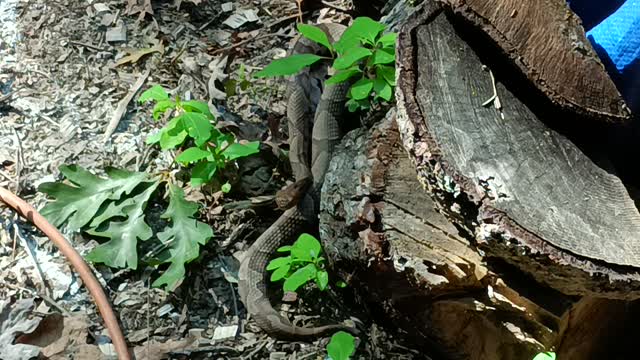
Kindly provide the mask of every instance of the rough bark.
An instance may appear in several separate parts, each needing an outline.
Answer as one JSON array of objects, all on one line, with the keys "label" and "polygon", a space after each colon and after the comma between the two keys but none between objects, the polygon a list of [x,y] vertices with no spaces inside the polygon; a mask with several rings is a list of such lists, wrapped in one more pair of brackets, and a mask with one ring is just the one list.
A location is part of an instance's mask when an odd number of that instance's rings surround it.
[{"label": "rough bark", "polygon": [[450,6],[455,13],[463,17],[490,37],[493,41],[533,83],[558,105],[592,116],[603,116],[610,120],[619,120],[631,117],[630,113],[615,85],[606,72],[601,62],[587,39],[579,17],[570,10],[565,0],[530,1],[514,0],[441,0]]},{"label": "rough bark", "polygon": [[[424,9],[400,31],[398,48],[398,121],[404,145],[415,162],[419,176],[434,195],[440,208],[457,224],[473,234],[479,247],[490,255],[501,258],[537,279],[567,294],[626,299],[634,299],[640,297],[640,235],[640,215],[622,182],[614,175],[599,167],[566,137],[550,128],[508,88],[498,82],[497,91],[503,110],[481,105],[493,93],[490,75],[483,70],[480,55],[484,46],[480,41],[468,42],[460,37],[453,16],[433,3],[427,3]],[[494,67],[484,53],[483,59],[498,79],[508,77],[503,68]]]},{"label": "rough bark", "polygon": [[559,317],[570,302],[563,296],[547,288],[539,294],[554,294],[554,305],[548,309],[521,295],[520,291],[529,291],[533,288],[528,280],[511,275],[509,279],[501,273],[513,275],[513,270],[499,264],[494,271],[487,267],[485,258],[474,248],[463,234],[441,214],[435,211],[433,202],[416,177],[415,168],[402,148],[397,128],[391,117],[369,131],[358,130],[346,136],[331,164],[322,193],[320,224],[320,236],[332,267],[356,289],[362,302],[374,313],[391,322],[437,359],[516,359],[531,358],[533,354],[550,346],[554,340],[553,334],[559,325]]}]

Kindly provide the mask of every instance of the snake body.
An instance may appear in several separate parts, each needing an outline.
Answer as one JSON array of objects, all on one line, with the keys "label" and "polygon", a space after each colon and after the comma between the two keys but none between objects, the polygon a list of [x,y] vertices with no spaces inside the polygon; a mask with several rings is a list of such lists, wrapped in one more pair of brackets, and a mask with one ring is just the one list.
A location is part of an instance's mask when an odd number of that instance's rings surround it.
[{"label": "snake body", "polygon": [[[284,212],[251,246],[241,264],[239,275],[239,292],[247,311],[261,328],[270,336],[281,339],[310,339],[340,330],[356,332],[353,328],[338,324],[315,327],[297,327],[273,308],[267,295],[266,283],[267,279],[266,266],[278,248],[294,241],[298,235],[317,225],[321,187],[334,149],[341,137],[339,122],[345,110],[345,103],[349,84],[345,83],[325,86],[322,91],[322,80],[326,75],[327,64],[304,70],[289,80],[287,92],[287,113],[290,149],[289,158],[296,181],[312,178],[311,184],[298,203]],[[323,48],[307,39],[299,37],[290,53],[312,53],[322,55]],[[344,30],[344,26],[337,24],[323,24],[319,27],[326,33],[331,41],[337,40]]]}]

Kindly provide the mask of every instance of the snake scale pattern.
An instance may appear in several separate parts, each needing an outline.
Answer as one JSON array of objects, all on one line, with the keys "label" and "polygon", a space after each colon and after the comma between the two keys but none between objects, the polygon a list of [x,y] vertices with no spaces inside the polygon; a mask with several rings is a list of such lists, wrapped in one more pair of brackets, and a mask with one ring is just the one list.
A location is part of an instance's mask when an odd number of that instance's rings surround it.
[{"label": "snake scale pattern", "polygon": [[[290,150],[289,156],[291,165],[296,181],[312,178],[312,182],[298,203],[288,209],[252,244],[242,262],[239,273],[239,292],[247,311],[267,334],[278,339],[308,340],[340,330],[357,333],[356,329],[343,325],[334,324],[316,327],[300,327],[296,326],[274,309],[269,300],[266,287],[267,279],[266,266],[278,248],[284,245],[292,243],[301,233],[317,227],[321,186],[333,152],[342,135],[339,124],[345,112],[345,104],[349,83],[323,86],[322,82],[327,74],[327,63],[304,70],[290,79],[287,88],[287,114]],[[299,36],[289,54],[311,53],[321,55],[328,55],[327,50],[305,38]],[[337,40],[345,29],[344,25],[334,24],[322,24],[318,26],[326,33],[332,42]]]}]

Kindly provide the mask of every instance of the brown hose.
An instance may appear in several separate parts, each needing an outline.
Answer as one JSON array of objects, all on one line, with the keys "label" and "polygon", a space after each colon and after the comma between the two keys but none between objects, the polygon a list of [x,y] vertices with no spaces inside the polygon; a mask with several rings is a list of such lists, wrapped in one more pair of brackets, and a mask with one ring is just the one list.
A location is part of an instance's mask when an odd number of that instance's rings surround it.
[{"label": "brown hose", "polygon": [[118,323],[117,319],[101,286],[92,272],[83,259],[78,253],[66,240],[58,230],[52,225],[30,205],[7,189],[0,187],[0,199],[21,215],[27,219],[39,229],[56,245],[59,250],[67,259],[76,270],[80,276],[85,286],[89,291],[93,297],[114,345],[118,358],[122,360],[131,360],[126,342]]}]

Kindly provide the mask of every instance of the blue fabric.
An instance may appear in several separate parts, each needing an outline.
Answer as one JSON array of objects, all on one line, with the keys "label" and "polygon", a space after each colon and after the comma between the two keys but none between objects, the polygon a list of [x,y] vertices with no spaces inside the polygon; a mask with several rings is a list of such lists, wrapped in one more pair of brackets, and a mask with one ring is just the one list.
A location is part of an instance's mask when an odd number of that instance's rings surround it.
[{"label": "blue fabric", "polygon": [[607,71],[625,100],[634,113],[640,114],[640,0],[569,0],[568,3],[572,10],[582,19],[583,25],[587,31],[587,36],[603,63]]},{"label": "blue fabric", "polygon": [[604,50],[618,72],[623,73],[627,67],[640,59],[640,0],[627,0],[620,8],[591,30],[586,33],[591,42]]}]

